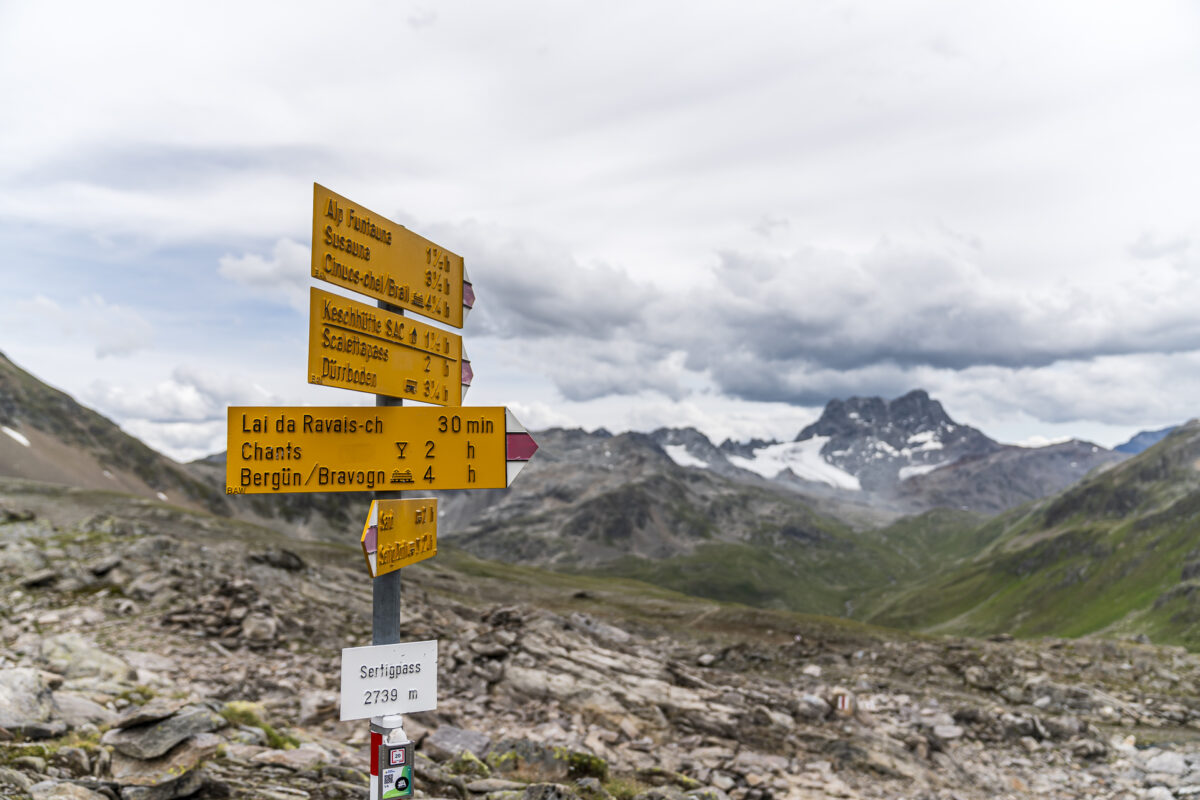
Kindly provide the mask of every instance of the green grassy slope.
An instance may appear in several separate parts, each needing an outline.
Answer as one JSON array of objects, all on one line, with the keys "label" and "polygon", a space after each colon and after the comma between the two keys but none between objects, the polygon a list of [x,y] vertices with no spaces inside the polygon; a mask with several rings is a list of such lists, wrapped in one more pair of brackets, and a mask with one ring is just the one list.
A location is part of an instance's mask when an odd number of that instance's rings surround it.
[{"label": "green grassy slope", "polygon": [[592,573],[633,578],[697,596],[752,605],[830,615],[860,616],[863,610],[878,605],[934,569],[973,551],[973,532],[983,517],[969,512],[938,510],[901,520],[882,530],[855,532],[837,522],[808,513],[800,520],[761,518],[754,533],[744,541],[704,543],[687,555],[661,559],[628,557],[595,569]]},{"label": "green grassy slope", "polygon": [[1200,646],[1200,500],[1200,422],[1191,422],[1145,453],[1081,482],[1061,494],[995,518],[969,534],[980,554],[918,583],[885,602],[868,616],[871,621],[892,626],[974,634],[1009,632],[1018,635],[1148,634],[1157,641]]}]

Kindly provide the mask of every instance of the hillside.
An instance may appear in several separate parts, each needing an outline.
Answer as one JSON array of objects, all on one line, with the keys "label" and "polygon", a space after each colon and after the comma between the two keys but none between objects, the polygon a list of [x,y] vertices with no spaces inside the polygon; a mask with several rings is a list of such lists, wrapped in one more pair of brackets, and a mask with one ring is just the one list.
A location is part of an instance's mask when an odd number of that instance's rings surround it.
[{"label": "hillside", "polygon": [[53,389],[0,354],[0,435],[0,475],[51,482],[94,489],[122,491],[149,498],[166,499],[179,505],[219,512],[226,508],[222,490],[208,482],[194,478],[180,465],[120,430],[114,423],[60,391]]},{"label": "hillside", "polygon": [[1057,495],[993,519],[971,533],[978,555],[963,558],[931,579],[917,585],[869,617],[875,622],[903,627],[977,634],[1007,632],[1022,636],[1106,634],[1113,635],[1145,635],[1155,640],[1200,646],[1200,470],[1200,421],[1191,421],[1149,449]]},{"label": "hillside", "polygon": [[568,570],[641,578],[660,585],[706,597],[828,613],[841,613],[847,591],[885,577],[884,558],[872,547],[870,535],[856,533],[843,523],[819,514],[794,493],[761,480],[743,482],[708,471],[679,467],[647,435],[590,433],[577,430],[552,430],[538,434],[539,453],[509,492],[446,498],[449,519],[443,539],[482,558]]},{"label": "hillside", "polygon": [[[438,640],[438,709],[404,717],[404,730],[416,742],[415,781],[423,796],[489,800],[775,800],[915,798],[1052,798],[1139,797],[1146,785],[1188,788],[1200,781],[1199,711],[1200,657],[1177,650],[1122,642],[978,640],[907,635],[844,621],[698,600],[635,581],[576,576],[478,560],[446,547],[436,558],[404,570],[404,638]],[[0,796],[36,800],[223,798],[351,800],[367,796],[367,722],[338,722],[338,650],[369,642],[370,585],[355,545],[300,542],[259,527],[130,496],[0,478],[0,653]]]}]

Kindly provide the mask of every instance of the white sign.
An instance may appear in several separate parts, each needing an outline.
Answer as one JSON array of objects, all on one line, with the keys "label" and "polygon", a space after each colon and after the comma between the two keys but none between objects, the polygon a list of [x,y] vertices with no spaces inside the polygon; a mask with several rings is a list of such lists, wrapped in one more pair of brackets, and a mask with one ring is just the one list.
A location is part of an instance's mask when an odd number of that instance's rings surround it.
[{"label": "white sign", "polygon": [[437,640],[342,649],[340,719],[344,721],[394,714],[405,714],[437,709]]}]

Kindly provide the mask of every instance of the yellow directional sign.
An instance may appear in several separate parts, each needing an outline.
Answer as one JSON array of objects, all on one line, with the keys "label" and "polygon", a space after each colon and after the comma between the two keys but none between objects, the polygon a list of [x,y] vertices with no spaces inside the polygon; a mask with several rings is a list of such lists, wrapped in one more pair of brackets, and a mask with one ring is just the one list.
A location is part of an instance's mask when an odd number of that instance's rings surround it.
[{"label": "yellow directional sign", "polygon": [[312,276],[433,319],[456,328],[462,328],[466,309],[473,305],[475,295],[465,274],[463,258],[318,184],[314,184],[313,227],[311,255]]},{"label": "yellow directional sign", "polygon": [[242,494],[422,489],[439,490],[505,488],[538,447],[516,419],[503,407],[468,407],[448,409],[433,407],[228,407],[226,493]]},{"label": "yellow directional sign", "polygon": [[422,499],[378,500],[372,502],[361,538],[361,544],[372,577],[377,577],[437,555],[437,500],[433,498]]},{"label": "yellow directional sign", "polygon": [[462,337],[428,324],[315,288],[310,288],[308,382],[448,406],[460,406],[470,370],[463,368]]}]

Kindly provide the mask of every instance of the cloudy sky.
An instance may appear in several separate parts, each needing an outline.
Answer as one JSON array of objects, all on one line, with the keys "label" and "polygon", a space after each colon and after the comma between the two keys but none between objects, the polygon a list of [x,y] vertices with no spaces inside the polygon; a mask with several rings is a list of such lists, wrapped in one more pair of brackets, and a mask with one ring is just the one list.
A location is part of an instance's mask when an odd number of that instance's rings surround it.
[{"label": "cloudy sky", "polygon": [[929,390],[954,417],[1005,441],[1035,442],[1074,434],[1112,446],[1137,431],[1200,416],[1200,5],[1188,2],[635,2],[238,3],[0,3],[0,243],[4,251],[0,352],[181,460],[223,449],[226,404],[364,404],[371,396],[304,384],[312,184],[315,180],[463,255],[480,299],[463,332],[476,377],[469,404],[509,404],[530,427],[566,425],[617,430],[693,425],[715,438],[792,437],[830,398]]}]

